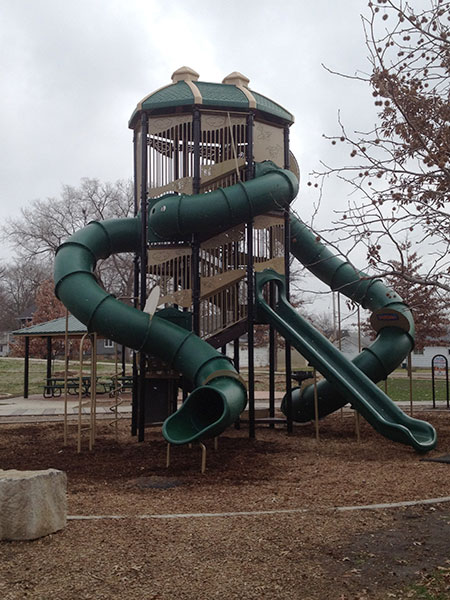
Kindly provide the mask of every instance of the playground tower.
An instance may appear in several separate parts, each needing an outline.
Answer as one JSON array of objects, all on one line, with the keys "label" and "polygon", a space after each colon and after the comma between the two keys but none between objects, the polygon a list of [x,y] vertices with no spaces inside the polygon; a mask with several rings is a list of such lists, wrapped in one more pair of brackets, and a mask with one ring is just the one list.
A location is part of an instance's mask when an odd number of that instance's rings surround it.
[{"label": "playground tower", "polygon": [[[296,161],[289,149],[289,129],[294,120],[293,115],[275,102],[249,88],[249,78],[235,71],[220,83],[202,82],[194,70],[183,66],[172,74],[172,83],[151,93],[139,102],[128,123],[134,134],[135,211],[141,215],[141,249],[135,261],[135,306],[144,311],[148,294],[159,288],[158,313],[188,329],[224,353],[228,344],[232,344],[235,368],[239,369],[239,338],[246,334],[248,338],[248,380],[250,435],[254,435],[254,328],[255,320],[253,273],[270,267],[285,275],[289,291],[289,209],[285,207],[251,218],[246,222],[220,232],[185,233],[181,226],[176,239],[162,240],[148,227],[148,217],[156,202],[167,195],[206,193],[253,179],[255,162],[270,161],[299,175]],[[135,356],[132,430],[143,440],[146,425],[163,420],[175,409],[178,388],[182,387],[186,396],[188,390],[179,373],[172,371],[159,358],[141,353]],[[270,417],[274,416],[275,331],[270,327],[269,337],[270,385]],[[286,346],[286,385],[289,396],[291,382],[290,347]],[[288,428],[293,425],[288,413]]]},{"label": "playground tower", "polygon": [[[401,364],[414,347],[414,324],[410,309],[395,291],[331,252],[297,215],[289,214],[289,206],[298,192],[298,176],[288,169],[296,166],[289,149],[289,129],[293,117],[276,103],[248,89],[248,80],[235,72],[219,84],[200,82],[194,71],[184,67],[173,74],[173,83],[143,99],[133,114],[136,195],[134,217],[91,222],[60,245],[55,258],[55,294],[88,329],[134,350],[132,432],[144,440],[145,426],[163,421],[162,434],[169,443],[179,445],[217,436],[239,419],[248,402],[249,436],[255,436],[254,326],[258,321],[269,328],[270,366],[268,423],[274,424],[275,329],[285,339],[286,393],[280,409],[286,417],[278,419],[291,430],[293,421],[304,422],[330,414],[348,403],[385,437],[425,453],[436,446],[436,432],[430,424],[407,415],[376,385]],[[373,343],[350,361],[289,303],[289,259],[290,253],[322,282],[372,313],[371,322],[377,334]],[[100,286],[94,272],[97,261],[122,252],[135,253],[134,307],[126,305]],[[291,388],[291,344],[324,378],[313,386]],[[248,336],[248,390],[239,372],[239,337]],[[232,361],[225,354],[227,344],[234,348]],[[176,407],[180,386],[186,399]]]}]

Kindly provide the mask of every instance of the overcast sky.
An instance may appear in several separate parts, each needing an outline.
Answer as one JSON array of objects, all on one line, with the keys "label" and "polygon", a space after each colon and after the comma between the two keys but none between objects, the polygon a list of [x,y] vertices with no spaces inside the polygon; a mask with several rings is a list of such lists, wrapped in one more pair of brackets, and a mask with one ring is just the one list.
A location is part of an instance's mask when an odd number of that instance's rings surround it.
[{"label": "overcast sky", "polygon": [[[138,101],[149,93],[170,82],[172,72],[186,64],[200,73],[200,80],[219,82],[232,71],[240,71],[250,79],[250,88],[278,102],[295,115],[296,121],[291,130],[291,148],[298,160],[302,174],[300,193],[295,208],[306,221],[310,219],[314,197],[307,187],[308,173],[318,167],[321,159],[338,162],[339,145],[332,148],[321,136],[338,133],[337,118],[338,109],[349,129],[361,128],[373,122],[371,93],[364,85],[331,75],[321,65],[350,74],[368,69],[360,13],[368,9],[365,1],[290,0],[280,3],[269,0],[233,0],[221,1],[189,0],[29,0],[0,1],[0,67],[2,86],[0,98],[1,137],[0,154],[0,218],[14,217],[35,199],[59,196],[62,184],[78,185],[82,177],[95,177],[107,182],[132,177],[132,135],[127,123]],[[331,218],[332,209],[346,204],[345,196],[338,197],[332,185],[325,193],[323,219]],[[9,256],[4,246],[0,257]]]}]

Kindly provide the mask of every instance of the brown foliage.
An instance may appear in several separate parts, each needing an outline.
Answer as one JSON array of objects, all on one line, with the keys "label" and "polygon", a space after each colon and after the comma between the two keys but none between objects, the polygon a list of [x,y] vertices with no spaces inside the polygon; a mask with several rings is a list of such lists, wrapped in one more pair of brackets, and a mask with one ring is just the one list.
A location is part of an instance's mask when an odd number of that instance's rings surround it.
[{"label": "brown foliage", "polygon": [[[335,147],[340,142],[348,145],[351,162],[345,167],[327,167],[325,172],[315,174],[321,177],[333,174],[350,183],[359,193],[360,199],[351,201],[335,225],[343,238],[351,238],[365,247],[370,266],[379,272],[406,275],[404,242],[409,236],[426,257],[423,267],[410,282],[433,286],[445,293],[450,291],[450,263],[448,249],[450,245],[449,191],[450,187],[450,36],[448,27],[450,18],[450,3],[442,0],[429,0],[417,9],[399,0],[380,0],[369,3],[369,13],[363,20],[371,71],[370,75],[353,77],[370,85],[379,120],[372,131],[349,134],[341,123],[341,134],[329,138]],[[392,248],[397,255],[392,262]],[[396,262],[402,266],[395,271]]]},{"label": "brown foliage", "polygon": [[[430,344],[435,345],[441,343],[447,344],[443,339],[448,335],[450,328],[450,318],[447,310],[446,301],[436,293],[436,288],[429,286],[425,286],[419,283],[411,284],[409,279],[415,279],[423,266],[416,253],[409,253],[410,248],[408,245],[405,249],[407,260],[405,265],[393,260],[393,267],[399,274],[388,278],[390,284],[409,306],[413,315],[415,326],[415,348],[419,350]],[[373,333],[370,325],[366,323],[363,329],[367,333]]]},{"label": "brown foliage", "polygon": [[[47,279],[38,288],[35,299],[36,308],[30,325],[35,325],[65,316],[65,309],[62,303],[56,297],[54,293],[54,284],[52,279]],[[46,339],[40,338],[31,338],[30,343],[30,354],[37,358],[46,358],[47,354],[47,344]],[[11,345],[11,356],[23,357],[25,353],[25,341],[23,337],[18,337]],[[52,347],[52,355],[64,353],[63,342],[53,342]]]}]

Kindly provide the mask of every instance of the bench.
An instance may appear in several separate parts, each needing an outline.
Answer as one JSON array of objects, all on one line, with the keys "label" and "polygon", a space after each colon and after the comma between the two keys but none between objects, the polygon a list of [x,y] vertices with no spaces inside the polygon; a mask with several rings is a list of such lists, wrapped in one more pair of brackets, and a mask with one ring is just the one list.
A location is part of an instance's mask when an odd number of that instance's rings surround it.
[{"label": "bench", "polygon": [[109,393],[110,397],[113,397],[115,393],[116,387],[118,388],[119,392],[126,391],[124,390],[129,390],[129,391],[133,389],[133,384],[134,380],[133,376],[112,376],[111,379],[110,389]]},{"label": "bench", "polygon": [[[48,379],[46,384],[43,389],[43,398],[60,397],[65,388],[65,379],[60,377],[53,377]],[[78,397],[80,388],[80,382],[79,377],[69,377],[67,380],[67,393]],[[98,377],[96,380],[96,394],[102,394],[110,392],[111,388],[111,383],[108,381],[101,381]],[[91,378],[88,376],[83,376],[81,385],[82,395],[86,396],[90,394],[91,386]]]}]

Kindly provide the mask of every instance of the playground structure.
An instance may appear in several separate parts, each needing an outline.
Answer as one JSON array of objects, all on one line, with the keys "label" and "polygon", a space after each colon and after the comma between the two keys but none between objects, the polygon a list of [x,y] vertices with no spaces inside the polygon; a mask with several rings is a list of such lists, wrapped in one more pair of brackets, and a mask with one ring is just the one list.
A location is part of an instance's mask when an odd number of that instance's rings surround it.
[{"label": "playground structure", "polygon": [[[173,73],[172,83],[141,100],[128,123],[134,132],[135,217],[91,223],[60,246],[55,263],[55,293],[62,302],[87,328],[134,350],[132,433],[144,440],[145,426],[164,419],[163,434],[169,443],[184,444],[218,435],[237,420],[247,404],[247,389],[239,373],[239,337],[248,335],[248,392],[250,436],[254,436],[255,416],[253,344],[255,322],[268,324],[270,371],[275,372],[275,329],[286,339],[286,394],[282,406],[289,431],[293,421],[310,421],[317,410],[321,418],[349,402],[376,430],[387,437],[425,452],[436,446],[436,433],[431,425],[406,415],[375,385],[401,364],[414,346],[414,326],[409,309],[396,293],[332,254],[288,208],[298,193],[298,168],[289,147],[289,129],[294,120],[291,114],[273,101],[249,89],[247,78],[235,72],[218,84],[198,81],[198,74],[185,67]],[[372,312],[371,322],[378,334],[375,342],[351,363],[289,305],[289,262],[291,253],[326,284]],[[121,252],[135,252],[135,306],[127,306],[98,286],[94,273],[96,261]],[[315,387],[291,389],[291,344],[326,378]],[[274,376],[270,377],[270,417],[274,419]],[[235,357],[231,362],[222,351],[232,342]],[[183,388],[184,403],[177,408],[178,388]]]}]

